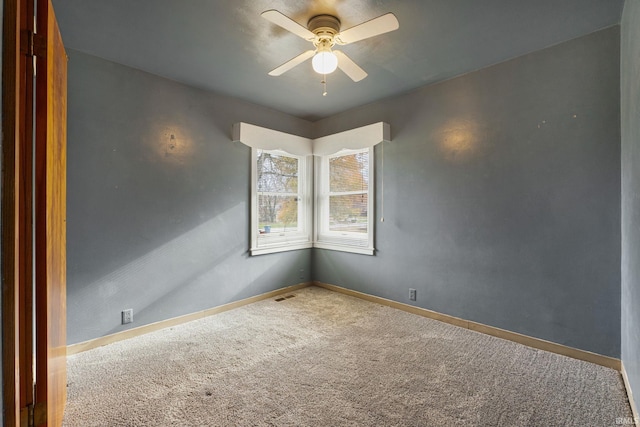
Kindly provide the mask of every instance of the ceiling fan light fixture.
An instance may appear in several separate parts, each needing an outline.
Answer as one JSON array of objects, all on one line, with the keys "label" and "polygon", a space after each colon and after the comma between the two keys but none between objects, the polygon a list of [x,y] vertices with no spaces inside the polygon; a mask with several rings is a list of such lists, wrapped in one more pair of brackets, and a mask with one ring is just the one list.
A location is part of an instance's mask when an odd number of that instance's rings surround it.
[{"label": "ceiling fan light fixture", "polygon": [[312,62],[313,70],[320,74],[329,74],[335,71],[338,64],[338,60],[334,53],[329,50],[320,51],[313,56]]},{"label": "ceiling fan light fixture", "polygon": [[[399,23],[394,14],[390,12],[342,31],[340,21],[336,16],[324,14],[312,17],[308,22],[306,28],[280,12],[274,9],[265,11],[260,15],[264,18],[314,45],[315,50],[309,50],[293,58],[271,71],[269,75],[278,76],[313,57],[312,65],[315,72],[325,75],[331,73],[339,66],[342,71],[355,82],[362,81],[368,74],[339,49],[332,53],[331,48],[336,44],[342,46],[399,29]],[[326,86],[326,79],[322,80]]]}]

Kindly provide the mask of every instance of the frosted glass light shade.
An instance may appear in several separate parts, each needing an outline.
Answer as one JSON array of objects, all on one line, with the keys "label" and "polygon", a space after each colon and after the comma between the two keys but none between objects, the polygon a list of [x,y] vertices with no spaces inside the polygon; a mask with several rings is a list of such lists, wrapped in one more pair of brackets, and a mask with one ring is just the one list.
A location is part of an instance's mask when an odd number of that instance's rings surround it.
[{"label": "frosted glass light shade", "polygon": [[329,74],[336,70],[338,64],[338,60],[336,56],[330,51],[321,51],[314,56],[312,60],[312,64],[314,71],[320,74]]}]

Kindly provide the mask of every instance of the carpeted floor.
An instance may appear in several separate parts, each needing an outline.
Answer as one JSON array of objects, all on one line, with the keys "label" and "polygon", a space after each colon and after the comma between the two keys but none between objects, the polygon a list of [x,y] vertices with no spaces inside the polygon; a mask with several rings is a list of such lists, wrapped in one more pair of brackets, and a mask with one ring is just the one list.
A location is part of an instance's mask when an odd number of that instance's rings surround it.
[{"label": "carpeted floor", "polygon": [[71,356],[68,360],[68,401],[64,426],[513,426],[615,426],[617,420],[632,417],[620,375],[614,370],[527,347],[312,286],[295,292],[295,297],[279,302],[270,299],[203,319]]}]

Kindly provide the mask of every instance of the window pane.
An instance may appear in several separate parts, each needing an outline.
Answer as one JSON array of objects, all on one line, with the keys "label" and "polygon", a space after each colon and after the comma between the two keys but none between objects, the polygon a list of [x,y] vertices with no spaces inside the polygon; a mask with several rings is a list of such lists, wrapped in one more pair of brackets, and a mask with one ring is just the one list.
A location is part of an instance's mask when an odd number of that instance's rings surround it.
[{"label": "window pane", "polygon": [[367,191],[368,187],[369,165],[369,152],[365,152],[336,157],[330,159],[329,168],[330,192]]},{"label": "window pane", "polygon": [[298,193],[298,180],[299,164],[297,158],[275,154],[262,150],[257,150],[257,192],[285,193]]},{"label": "window pane", "polygon": [[350,232],[367,233],[368,217],[368,197],[366,193],[364,194],[329,196],[329,203],[330,216],[329,221],[329,231]]},{"label": "window pane", "polygon": [[298,230],[298,198],[294,196],[264,195],[258,194],[258,217],[259,222],[258,227],[261,234],[289,232]]}]

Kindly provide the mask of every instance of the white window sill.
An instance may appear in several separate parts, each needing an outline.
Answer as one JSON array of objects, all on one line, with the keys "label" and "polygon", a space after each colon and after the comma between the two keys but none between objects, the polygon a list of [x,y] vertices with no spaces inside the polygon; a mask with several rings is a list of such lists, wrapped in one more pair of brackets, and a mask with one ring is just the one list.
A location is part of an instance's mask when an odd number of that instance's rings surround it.
[{"label": "white window sill", "polygon": [[376,249],[372,247],[356,246],[350,246],[331,243],[315,242],[313,245],[314,248],[333,250],[346,252],[365,255],[374,255]]},{"label": "white window sill", "polygon": [[266,254],[282,252],[304,249],[312,248],[314,245],[310,242],[299,242],[297,243],[285,244],[269,246],[257,248],[251,248],[250,251],[251,256],[263,255]]}]

